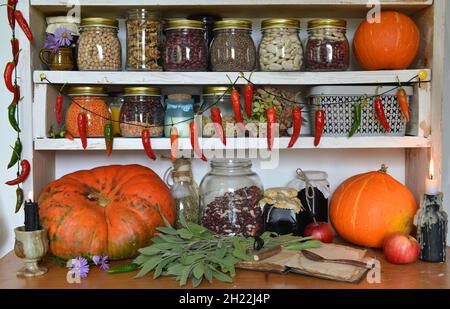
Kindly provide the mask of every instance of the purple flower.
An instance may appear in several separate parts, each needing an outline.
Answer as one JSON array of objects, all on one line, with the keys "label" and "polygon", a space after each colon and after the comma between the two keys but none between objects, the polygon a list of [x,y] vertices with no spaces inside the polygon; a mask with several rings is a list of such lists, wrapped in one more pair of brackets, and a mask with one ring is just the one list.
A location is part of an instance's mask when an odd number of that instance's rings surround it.
[{"label": "purple flower", "polygon": [[89,265],[87,259],[82,257],[77,257],[77,258],[69,260],[68,263],[68,267],[70,268],[69,272],[75,273],[77,275],[81,278],[86,278],[88,274],[89,270]]},{"label": "purple flower", "polygon": [[95,264],[95,265],[99,266],[101,270],[105,270],[109,269],[109,259],[107,255],[104,255],[100,256],[94,256],[92,259],[92,260]]},{"label": "purple flower", "polygon": [[55,53],[58,49],[54,35],[48,33],[46,39],[44,43],[44,48],[47,49],[51,49],[55,51]]},{"label": "purple flower", "polygon": [[69,47],[73,38],[71,33],[70,30],[69,30],[65,28],[57,28],[54,32],[55,41],[58,47]]}]

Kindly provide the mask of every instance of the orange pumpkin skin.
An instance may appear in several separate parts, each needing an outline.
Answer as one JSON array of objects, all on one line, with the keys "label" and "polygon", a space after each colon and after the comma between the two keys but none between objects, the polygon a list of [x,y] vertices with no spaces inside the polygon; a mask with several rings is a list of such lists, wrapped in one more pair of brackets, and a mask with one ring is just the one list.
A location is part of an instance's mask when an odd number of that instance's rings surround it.
[{"label": "orange pumpkin skin", "polygon": [[369,24],[365,19],[358,28],[355,34],[353,44],[354,55],[362,67],[367,70],[399,70],[408,68],[414,60],[418,52],[420,44],[420,32],[414,21],[406,15],[401,13],[390,11],[381,12],[381,22]]},{"label": "orange pumpkin skin", "polygon": [[41,194],[39,200],[41,223],[48,231],[50,252],[55,255],[64,259],[68,259],[78,256],[89,256],[106,254],[113,260],[129,258],[137,255],[137,250],[148,245],[158,226],[164,225],[163,221],[158,210],[158,204],[162,213],[172,225],[175,219],[176,206],[168,188],[158,175],[148,168],[138,165],[111,165],[72,173],[48,184]]},{"label": "orange pumpkin skin", "polygon": [[330,219],[337,233],[345,240],[352,243],[363,246],[377,248],[381,248],[385,237],[395,232],[401,232],[406,234],[410,234],[413,228],[413,219],[417,209],[417,205],[414,197],[408,189],[392,177],[384,172],[378,171],[357,175],[352,177],[342,183],[335,192],[330,203]]}]

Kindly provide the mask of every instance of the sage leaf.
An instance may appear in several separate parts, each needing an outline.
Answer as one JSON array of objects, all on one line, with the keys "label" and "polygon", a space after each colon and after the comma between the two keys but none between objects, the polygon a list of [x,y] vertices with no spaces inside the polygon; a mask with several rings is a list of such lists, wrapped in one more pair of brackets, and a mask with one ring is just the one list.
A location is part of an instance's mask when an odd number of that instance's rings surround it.
[{"label": "sage leaf", "polygon": [[213,271],[212,269],[213,275],[213,277],[223,282],[231,283],[232,282],[232,278],[229,276],[215,269]]},{"label": "sage leaf", "polygon": [[140,278],[144,276],[149,272],[155,268],[161,260],[161,257],[157,256],[153,256],[155,257],[152,257],[147,261],[143,264],[142,268],[139,272],[135,277],[138,278]]},{"label": "sage leaf", "polygon": [[161,251],[160,249],[154,246],[150,246],[148,247],[142,248],[137,251],[144,255],[151,256],[155,255],[160,253]]},{"label": "sage leaf", "polygon": [[177,276],[181,275],[181,273],[185,268],[186,266],[180,263],[174,263],[174,264],[167,268],[167,274],[170,275]]},{"label": "sage leaf", "polygon": [[192,277],[192,283],[193,287],[197,287],[201,284],[202,280],[203,277],[198,278],[194,277]]},{"label": "sage leaf", "polygon": [[163,214],[159,204],[157,204],[157,207],[161,217],[162,218],[164,223],[166,227],[172,227],[170,223],[168,221]]},{"label": "sage leaf", "polygon": [[173,229],[175,228],[169,227],[158,227],[157,230],[165,234],[172,235],[177,235],[177,230]]},{"label": "sage leaf", "polygon": [[187,240],[192,239],[193,235],[194,237],[193,233],[186,228],[185,228],[178,230],[177,233],[180,237]]},{"label": "sage leaf", "polygon": [[209,281],[207,282],[212,283],[213,276],[212,271],[210,265],[204,267],[204,277]]},{"label": "sage leaf", "polygon": [[181,273],[180,280],[180,286],[182,286],[186,284],[189,277],[192,271],[193,267],[192,265],[190,266],[185,267]]},{"label": "sage leaf", "polygon": [[193,274],[195,278],[200,279],[203,277],[204,271],[204,267],[203,263],[199,263],[194,267],[193,272]]},{"label": "sage leaf", "polygon": [[177,256],[170,256],[161,261],[155,269],[154,276],[153,274],[153,279],[155,279],[159,277],[162,273],[165,267],[172,262],[178,258]]}]

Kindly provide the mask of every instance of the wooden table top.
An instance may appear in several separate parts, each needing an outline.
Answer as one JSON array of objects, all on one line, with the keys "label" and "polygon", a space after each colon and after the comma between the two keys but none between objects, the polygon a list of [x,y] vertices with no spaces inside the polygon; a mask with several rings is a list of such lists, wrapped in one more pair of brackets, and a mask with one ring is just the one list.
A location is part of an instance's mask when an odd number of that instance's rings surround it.
[{"label": "wooden table top", "polygon": [[[435,289],[450,289],[450,262],[440,264],[420,262],[408,265],[392,265],[385,261],[380,251],[369,250],[368,256],[376,257],[381,263],[381,283],[371,284],[364,280],[358,284],[343,283],[309,277],[296,274],[285,274],[285,275],[242,270],[238,270],[233,283],[222,283],[215,280],[213,285],[203,281],[200,288],[247,289],[305,289],[309,288],[316,289]],[[81,289],[91,288],[132,289],[146,289],[179,288],[178,284],[173,277],[161,277],[154,281],[150,275],[140,279],[134,279],[136,272],[111,275],[95,267],[91,267],[88,278],[82,280],[80,284],[69,284],[66,280],[67,268],[61,267],[49,258],[43,264],[49,268],[49,272],[42,277],[22,279],[16,277],[16,271],[23,266],[22,261],[15,256],[12,251],[0,260],[0,288],[9,288],[22,289],[26,288],[41,289],[59,288],[64,289],[70,288]],[[115,262],[111,265],[123,264],[125,262]]]}]

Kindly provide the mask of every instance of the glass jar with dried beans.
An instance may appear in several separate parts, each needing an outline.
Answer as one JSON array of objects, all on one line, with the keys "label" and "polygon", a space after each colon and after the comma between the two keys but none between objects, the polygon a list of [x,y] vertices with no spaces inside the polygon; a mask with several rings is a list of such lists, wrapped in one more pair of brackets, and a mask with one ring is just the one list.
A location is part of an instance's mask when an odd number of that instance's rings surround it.
[{"label": "glass jar with dried beans", "polygon": [[256,67],[256,49],[251,35],[252,29],[252,25],[251,21],[245,20],[223,20],[214,23],[214,37],[211,43],[210,50],[210,59],[212,71],[253,71]]},{"label": "glass jar with dried beans", "polygon": [[349,65],[349,43],[346,36],[346,21],[338,19],[322,19],[318,20],[313,20],[308,23],[308,29],[309,37],[306,44],[305,57],[306,69],[309,71],[344,71],[348,69]]},{"label": "glass jar with dried beans", "polygon": [[149,130],[151,137],[162,137],[164,133],[164,108],[161,99],[161,92],[160,88],[148,87],[124,87],[123,104],[120,113],[120,125],[121,135],[125,137],[141,137],[142,130],[146,128]]},{"label": "glass jar with dried beans", "polygon": [[263,187],[259,176],[251,170],[252,162],[247,159],[216,159],[211,161],[211,170],[205,175],[200,184],[200,203],[202,210],[202,217],[201,222],[204,227],[219,234],[230,235],[236,235],[249,237],[259,235],[262,231],[263,226],[262,217],[262,211],[258,203],[262,197]]},{"label": "glass jar with dried beans", "polygon": [[170,20],[167,22],[165,30],[166,34],[165,44],[163,50],[163,62],[164,70],[169,71],[205,71],[207,68],[207,49],[203,25],[201,21],[182,19]]},{"label": "glass jar with dried beans", "polygon": [[108,119],[111,119],[111,115],[107,103],[107,93],[105,87],[91,86],[73,86],[68,88],[67,94],[71,97],[71,103],[68,108],[66,114],[66,129],[75,137],[79,137],[78,120],[78,115],[83,112],[86,116],[87,122],[86,121],[87,137],[104,137],[104,127]]},{"label": "glass jar with dried beans", "polygon": [[126,69],[131,71],[135,70],[152,71],[158,71],[162,70],[161,55],[161,50],[162,32],[160,19],[158,13],[144,9],[132,9],[128,11],[128,18],[126,22],[127,32],[127,62]]},{"label": "glass jar with dried beans", "polygon": [[81,71],[92,70],[103,71],[101,70],[114,71],[121,70],[121,47],[118,35],[118,21],[114,19],[102,18],[85,18],[81,20],[80,33],[77,49],[77,60],[78,66]]}]

